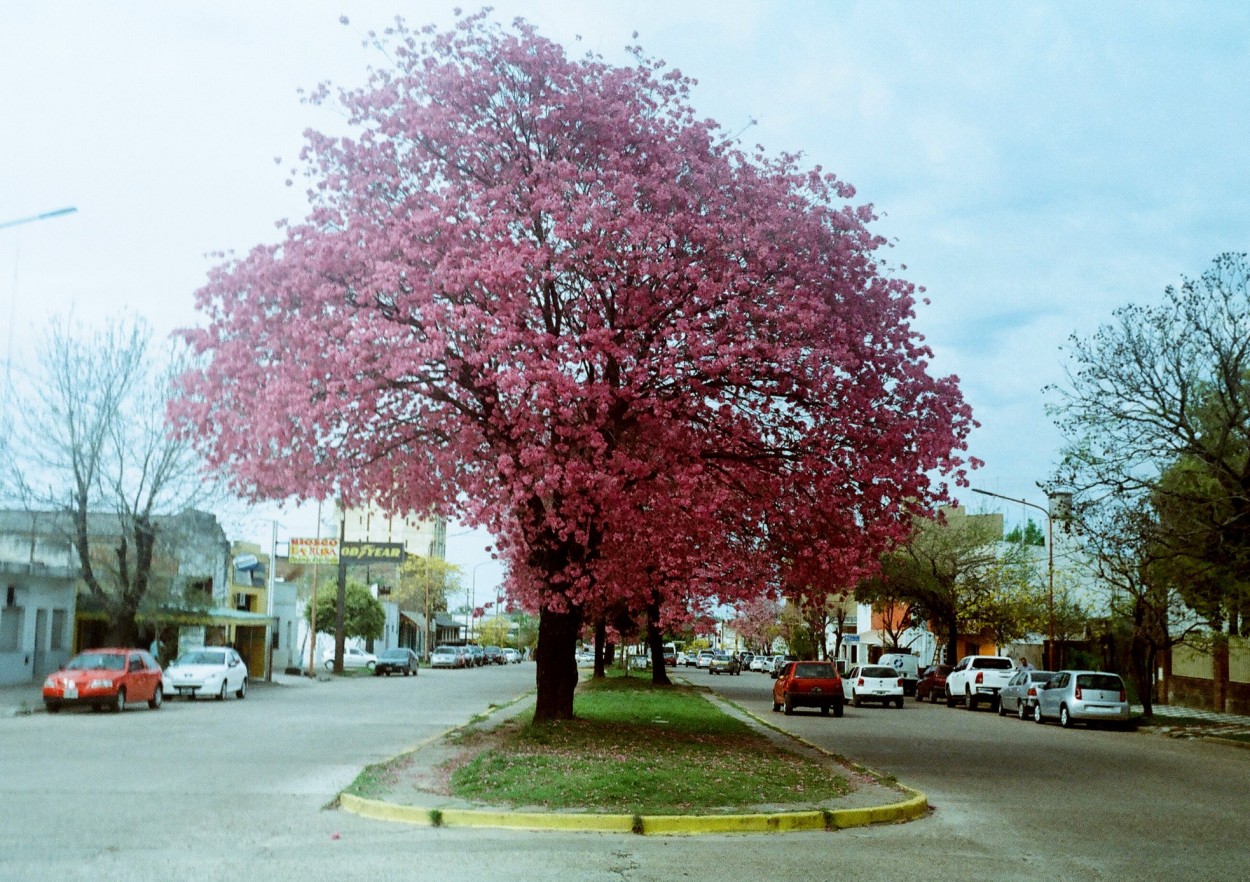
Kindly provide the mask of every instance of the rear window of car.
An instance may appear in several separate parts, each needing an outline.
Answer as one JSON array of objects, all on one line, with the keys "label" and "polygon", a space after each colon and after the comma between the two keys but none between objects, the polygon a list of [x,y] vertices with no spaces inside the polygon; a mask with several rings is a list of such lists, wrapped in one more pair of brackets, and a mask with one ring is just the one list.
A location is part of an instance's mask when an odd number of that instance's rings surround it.
[{"label": "rear window of car", "polygon": [[871,666],[861,669],[861,676],[875,678],[898,678],[899,672],[891,667],[877,666]]},{"label": "rear window of car", "polygon": [[1005,658],[980,658],[972,660],[972,668],[987,670],[1008,670],[1014,668],[1014,664],[1011,659]]},{"label": "rear window of car", "polygon": [[795,667],[795,678],[833,678],[837,676],[831,664],[822,662],[805,662],[803,663],[797,663]]},{"label": "rear window of car", "polygon": [[1119,692],[1122,688],[1122,682],[1118,675],[1110,674],[1083,674],[1077,676],[1077,687],[1087,689]]}]

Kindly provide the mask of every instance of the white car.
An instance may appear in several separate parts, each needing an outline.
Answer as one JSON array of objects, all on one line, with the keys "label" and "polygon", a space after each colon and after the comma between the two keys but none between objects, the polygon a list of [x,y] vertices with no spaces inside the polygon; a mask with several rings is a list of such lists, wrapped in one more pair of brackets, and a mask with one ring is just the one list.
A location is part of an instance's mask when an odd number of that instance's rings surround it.
[{"label": "white car", "polygon": [[894,668],[878,665],[862,665],[851,668],[842,679],[844,698],[855,707],[859,707],[866,702],[879,702],[886,708],[892,703],[898,708],[902,708],[904,701],[904,686],[902,674]]},{"label": "white car", "polygon": [[228,692],[240,699],[245,699],[248,687],[248,668],[238,652],[228,647],[203,647],[184,652],[165,669],[162,688],[165,695],[181,695],[191,700],[203,696],[209,696],[224,700]]},{"label": "white car", "polygon": [[521,659],[521,653],[516,649],[508,647],[503,649],[503,655],[506,663],[520,663]]},{"label": "white car", "polygon": [[[343,666],[344,670],[355,669],[361,669],[374,670],[377,660],[376,655],[354,647],[344,647]],[[325,660],[325,668],[333,671],[334,663],[334,656],[331,652]]]},{"label": "white car", "polygon": [[432,668],[449,668],[453,669],[462,666],[455,647],[444,645],[438,645],[431,654],[429,665]]},{"label": "white car", "polygon": [[752,660],[749,668],[751,671],[764,672],[771,670],[772,666],[773,656],[761,655],[756,655]]}]

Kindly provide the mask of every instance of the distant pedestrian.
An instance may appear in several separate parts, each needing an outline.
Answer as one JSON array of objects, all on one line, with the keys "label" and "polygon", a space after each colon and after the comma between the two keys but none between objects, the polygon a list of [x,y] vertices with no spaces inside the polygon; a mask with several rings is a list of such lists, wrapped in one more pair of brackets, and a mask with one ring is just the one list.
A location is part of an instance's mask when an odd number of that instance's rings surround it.
[{"label": "distant pedestrian", "polygon": [[1021,670],[1030,671],[1035,670],[1034,666],[1030,663],[1026,657],[1022,656],[1020,659],[1020,664],[1019,666]]}]

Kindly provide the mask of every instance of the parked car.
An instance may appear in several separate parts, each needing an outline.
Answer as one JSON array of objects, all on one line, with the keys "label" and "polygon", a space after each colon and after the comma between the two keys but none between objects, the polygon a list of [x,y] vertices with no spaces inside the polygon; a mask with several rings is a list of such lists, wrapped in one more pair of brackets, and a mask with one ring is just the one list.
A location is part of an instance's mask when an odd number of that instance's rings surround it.
[{"label": "parked car", "polygon": [[440,645],[435,647],[430,656],[430,668],[457,668],[462,666],[462,661],[456,647],[445,645]]},{"label": "parked car", "polygon": [[745,651],[738,654],[738,657],[742,670],[751,670],[750,666],[753,661],[755,654],[749,651]]},{"label": "parked car", "polygon": [[881,666],[894,668],[904,680],[904,695],[914,695],[919,678],[918,657],[909,651],[905,652],[901,651],[884,654],[875,663]]},{"label": "parked car", "polygon": [[159,664],[148,652],[139,649],[101,648],[80,653],[69,660],[63,667],[46,678],[42,687],[42,697],[48,712],[53,713],[68,705],[90,705],[96,711],[107,706],[118,712],[124,711],[131,702],[146,701],[151,709],[160,709],[163,699],[163,673]]},{"label": "parked car", "polygon": [[842,680],[843,696],[855,707],[859,707],[866,702],[878,702],[887,708],[892,702],[898,709],[903,706],[905,691],[903,677],[895,668],[878,665],[861,665],[851,668]]},{"label": "parked car", "polygon": [[841,679],[834,664],[827,661],[792,661],[785,664],[779,673],[773,687],[772,708],[774,712],[784,709],[788,716],[795,707],[819,707],[822,714],[828,714],[832,707],[835,717],[842,717],[844,710],[844,697]]},{"label": "parked car", "polygon": [[520,663],[522,659],[522,655],[516,648],[506,647],[503,651],[504,658],[506,663]]},{"label": "parked car", "polygon": [[417,655],[412,649],[403,647],[384,650],[378,657],[374,669],[375,676],[398,674],[406,676],[419,674],[419,659]]},{"label": "parked car", "polygon": [[1013,712],[1022,720],[1032,718],[1032,706],[1036,701],[1037,693],[1052,676],[1054,672],[1031,669],[1017,671],[999,693],[998,712],[1001,717]]},{"label": "parked car", "polygon": [[770,671],[772,664],[772,656],[764,655],[756,655],[752,660],[749,669],[753,671],[761,672]]},{"label": "parked car", "polygon": [[695,652],[690,652],[686,653],[685,666],[690,667],[698,667],[698,660],[699,652]]},{"label": "parked car", "polygon": [[575,658],[578,665],[593,665],[594,661],[594,653],[593,649],[583,649],[576,652]]},{"label": "parked car", "polygon": [[631,655],[629,659],[629,664],[631,669],[642,670],[646,670],[650,669],[651,663],[650,654],[639,654]]},{"label": "parked car", "polygon": [[715,654],[714,650],[708,649],[698,651],[696,662],[697,668],[705,669],[710,667],[711,661]]},{"label": "parked car", "polygon": [[678,662],[678,651],[675,644],[669,643],[664,645],[662,650],[663,662],[666,667],[676,667]]},{"label": "parked car", "polygon": [[1058,719],[1061,726],[1068,728],[1079,722],[1125,722],[1131,718],[1125,685],[1118,674],[1083,670],[1063,670],[1055,673],[1038,693],[1036,703],[1033,707],[1035,721],[1042,724],[1047,719]]},{"label": "parked car", "polygon": [[993,708],[997,707],[999,693],[1017,669],[1013,659],[1003,656],[971,655],[961,659],[948,674],[945,691],[947,707],[953,707],[962,701],[967,710],[974,711],[979,703],[986,702]]},{"label": "parked car", "polygon": [[248,687],[249,673],[245,663],[237,651],[228,647],[202,647],[183,652],[165,669],[163,677],[163,691],[168,695],[181,695],[190,700],[203,696],[209,696],[224,700],[228,692],[233,692],[238,699],[245,699]]},{"label": "parked car", "polygon": [[741,672],[741,664],[737,656],[723,651],[717,651],[712,656],[708,666],[708,670],[709,674],[719,674],[723,673],[733,675],[739,675]]},{"label": "parked car", "polygon": [[771,676],[776,680],[787,663],[798,660],[798,656],[787,654],[785,655],[778,655],[773,657],[773,665],[771,671]]},{"label": "parked car", "polygon": [[[364,669],[373,670],[376,664],[377,659],[376,655],[355,647],[345,647],[343,655],[343,670],[359,670]],[[331,652],[325,660],[325,669],[334,670],[334,656]]]},{"label": "parked car", "polygon": [[931,704],[945,698],[946,678],[953,666],[944,664],[932,665],[925,669],[917,683],[915,697],[917,701],[924,701],[927,697]]},{"label": "parked car", "polygon": [[503,656],[503,651],[500,646],[489,645],[484,648],[484,653],[485,663],[490,664],[501,665],[506,663]]}]

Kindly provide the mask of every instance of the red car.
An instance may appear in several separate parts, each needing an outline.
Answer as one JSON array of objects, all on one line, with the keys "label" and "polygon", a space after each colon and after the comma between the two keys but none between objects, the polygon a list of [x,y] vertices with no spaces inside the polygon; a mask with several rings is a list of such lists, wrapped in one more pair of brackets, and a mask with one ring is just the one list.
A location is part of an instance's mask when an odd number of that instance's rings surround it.
[{"label": "red car", "polygon": [[47,677],[41,690],[47,711],[54,714],[64,705],[90,705],[97,711],[107,706],[118,712],[124,711],[129,703],[146,701],[151,709],[159,709],[163,699],[162,670],[158,662],[146,651],[139,649],[104,648],[85,651],[72,658],[64,667]]},{"label": "red car", "polygon": [[785,714],[790,715],[795,707],[819,707],[822,714],[828,714],[831,707],[835,717],[843,717],[844,699],[841,677],[831,661],[792,661],[785,664],[773,686],[773,701],[772,708],[774,712],[784,709]]},{"label": "red car", "polygon": [[923,673],[916,686],[915,697],[917,701],[922,701],[927,697],[931,703],[936,703],[940,698],[944,700],[947,674],[953,669],[951,665],[940,664],[928,667]]}]

